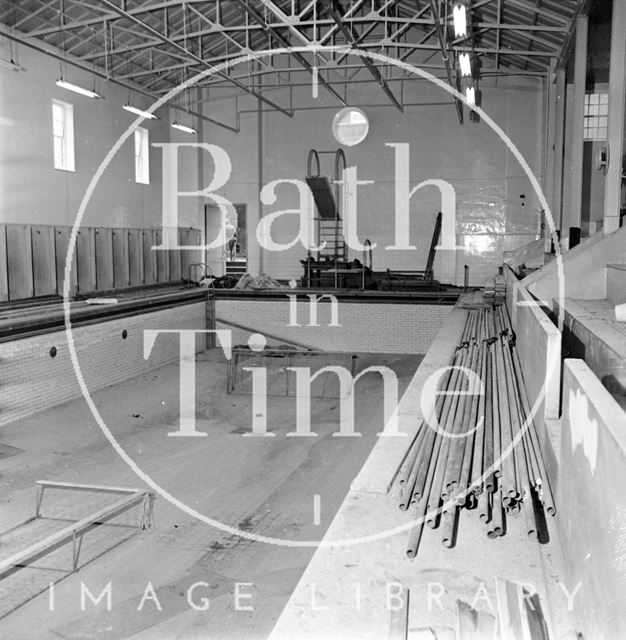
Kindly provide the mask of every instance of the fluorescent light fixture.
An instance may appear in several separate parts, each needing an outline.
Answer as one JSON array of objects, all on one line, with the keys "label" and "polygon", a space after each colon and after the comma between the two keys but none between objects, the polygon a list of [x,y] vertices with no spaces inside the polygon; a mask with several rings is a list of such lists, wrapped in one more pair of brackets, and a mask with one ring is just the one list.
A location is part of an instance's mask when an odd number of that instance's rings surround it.
[{"label": "fluorescent light fixture", "polygon": [[468,53],[461,53],[459,57],[459,64],[462,77],[468,77],[472,75],[472,68],[470,54]]},{"label": "fluorescent light fixture", "polygon": [[18,64],[11,60],[10,61],[0,58],[0,67],[13,71],[17,72],[18,71],[25,71],[25,69]]},{"label": "fluorescent light fixture", "polygon": [[465,89],[465,93],[466,99],[470,107],[472,107],[476,106],[476,99],[475,101],[476,95],[475,89],[473,86],[469,86]]},{"label": "fluorescent light fixture", "polygon": [[123,105],[123,109],[132,113],[139,116],[149,119],[157,119],[157,116],[152,113],[142,110],[130,104]]},{"label": "fluorescent light fixture", "polygon": [[173,122],[171,126],[174,128],[187,133],[193,134],[197,134],[197,132],[194,128],[181,124],[177,122]]},{"label": "fluorescent light fixture", "polygon": [[65,81],[61,79],[56,81],[56,85],[63,88],[82,95],[92,98],[101,98],[101,96],[96,92]]},{"label": "fluorescent light fixture", "polygon": [[467,16],[466,7],[463,2],[455,2],[453,9],[453,17],[455,37],[467,37]]}]

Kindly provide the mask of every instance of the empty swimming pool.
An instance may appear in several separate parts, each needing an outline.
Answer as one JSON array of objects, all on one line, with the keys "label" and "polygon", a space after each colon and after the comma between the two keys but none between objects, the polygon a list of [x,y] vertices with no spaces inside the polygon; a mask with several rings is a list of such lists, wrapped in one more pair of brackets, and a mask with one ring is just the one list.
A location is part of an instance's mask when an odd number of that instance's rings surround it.
[{"label": "empty swimming pool", "polygon": [[[320,353],[268,364],[267,437],[250,437],[254,416],[254,396],[249,373],[241,369],[238,386],[230,394],[224,393],[228,362],[221,348],[199,351],[195,363],[195,427],[199,437],[170,437],[180,427],[180,365],[175,361],[93,393],[94,404],[119,445],[140,469],[174,499],[240,533],[208,526],[158,495],[155,510],[156,529],[146,531],[111,550],[2,620],[3,633],[10,638],[32,638],[36,627],[38,637],[83,637],[98,628],[99,637],[250,637],[266,637],[312,555],[314,547],[288,546],[293,542],[320,540],[385,425],[380,373],[365,373],[354,387],[354,418],[359,437],[335,437],[340,431],[341,391],[336,373],[324,372],[311,387],[311,436],[294,438],[298,399],[294,385],[285,393],[285,366],[308,366],[313,373],[325,367],[342,366],[358,375],[368,367],[385,366],[396,375],[401,394],[422,358],[418,355],[348,353],[331,355]],[[81,398],[8,423],[2,430],[2,442],[20,452],[4,461],[2,513],[7,528],[23,520],[32,508],[33,482],[38,479],[124,486],[146,486],[110,446]],[[247,533],[277,540],[275,545],[246,538]],[[87,594],[105,594],[96,606]],[[241,367],[261,364],[249,359]]]}]

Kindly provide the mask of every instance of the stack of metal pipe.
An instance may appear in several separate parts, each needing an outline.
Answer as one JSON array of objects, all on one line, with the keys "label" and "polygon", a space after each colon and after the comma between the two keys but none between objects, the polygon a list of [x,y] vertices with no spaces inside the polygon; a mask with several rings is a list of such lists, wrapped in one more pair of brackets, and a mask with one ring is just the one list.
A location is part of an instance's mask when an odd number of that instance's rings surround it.
[{"label": "stack of metal pipe", "polygon": [[494,538],[505,534],[508,515],[523,516],[529,536],[541,539],[547,535],[545,513],[555,515],[554,501],[523,381],[514,335],[505,305],[470,309],[461,338],[450,364],[442,375],[432,401],[396,475],[395,487],[401,509],[409,511],[416,520],[409,537],[407,555],[415,558],[425,525],[441,531],[442,543],[448,547],[454,547],[460,514],[464,511],[473,512],[483,522],[487,537]]}]

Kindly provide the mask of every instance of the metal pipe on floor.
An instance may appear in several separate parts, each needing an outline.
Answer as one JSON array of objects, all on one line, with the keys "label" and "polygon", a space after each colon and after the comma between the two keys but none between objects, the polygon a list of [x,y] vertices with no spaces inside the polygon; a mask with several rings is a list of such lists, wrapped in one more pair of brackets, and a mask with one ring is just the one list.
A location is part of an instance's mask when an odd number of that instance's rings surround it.
[{"label": "metal pipe on floor", "polygon": [[489,538],[494,538],[503,535],[504,531],[503,510],[501,491],[497,490],[492,495],[492,515],[490,523],[488,525],[488,532],[487,534]]},{"label": "metal pipe on floor", "polygon": [[447,510],[444,510],[442,514],[442,520],[441,524],[442,530],[442,544],[446,547],[450,548],[453,547],[456,539],[456,531],[458,523],[458,517],[459,509],[455,506]]},{"label": "metal pipe on floor", "polygon": [[[453,547],[462,509],[473,511],[486,526],[488,537],[493,538],[506,534],[508,514],[522,513],[528,535],[538,538],[546,531],[544,510],[554,515],[555,507],[534,423],[527,420],[530,415],[514,333],[505,306],[498,304],[469,309],[449,370],[440,380],[432,412],[411,444],[398,474],[402,508],[411,511],[431,528],[442,528],[442,544]],[[410,532],[407,557],[415,557],[424,531],[422,521]],[[438,428],[432,429],[432,419],[437,420]]]}]

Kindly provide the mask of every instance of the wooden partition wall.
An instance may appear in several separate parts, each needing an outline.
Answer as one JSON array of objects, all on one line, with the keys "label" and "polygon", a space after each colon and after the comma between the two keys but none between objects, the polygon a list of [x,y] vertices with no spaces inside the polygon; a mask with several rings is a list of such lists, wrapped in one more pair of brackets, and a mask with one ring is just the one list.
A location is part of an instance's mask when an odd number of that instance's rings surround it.
[{"label": "wooden partition wall", "polygon": [[[201,231],[191,228],[178,229],[178,246],[198,246],[198,250],[183,250],[161,251],[151,249],[162,242],[162,229],[142,229],[95,227],[82,227],[78,230],[71,268],[71,294],[92,292],[180,281],[189,277],[189,264],[202,261]],[[15,300],[63,294],[66,260],[72,228],[67,226],[0,224],[0,301]]]}]

